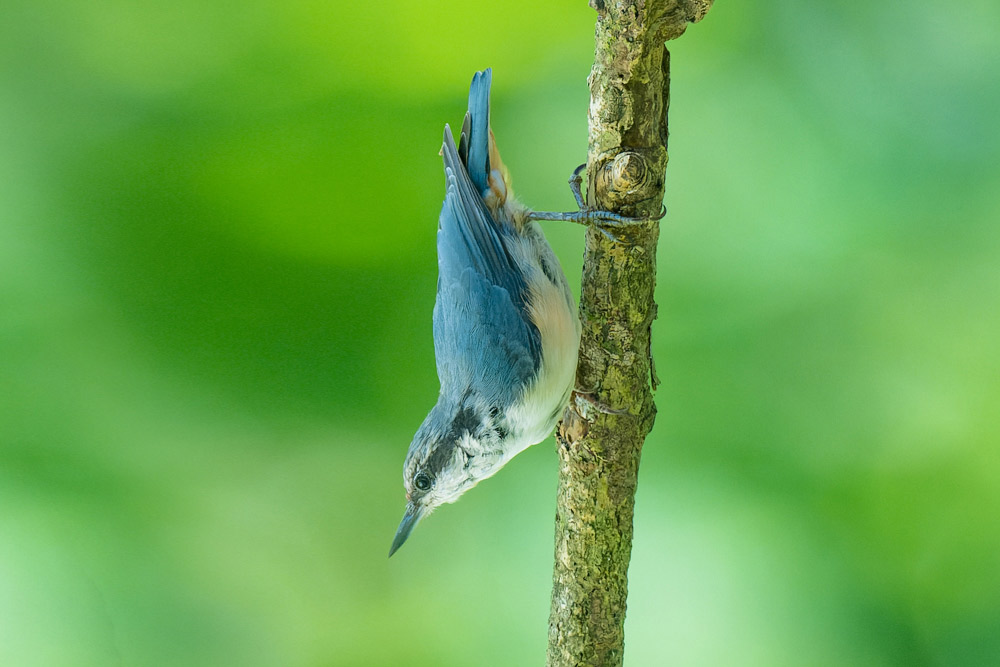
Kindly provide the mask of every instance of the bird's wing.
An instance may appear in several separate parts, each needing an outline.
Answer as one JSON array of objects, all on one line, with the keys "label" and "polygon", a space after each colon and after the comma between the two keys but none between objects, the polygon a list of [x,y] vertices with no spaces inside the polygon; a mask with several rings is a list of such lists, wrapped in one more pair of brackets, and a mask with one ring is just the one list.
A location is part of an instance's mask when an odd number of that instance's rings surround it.
[{"label": "bird's wing", "polygon": [[518,233],[507,223],[500,224],[490,213],[469,177],[450,132],[446,126],[443,153],[447,182],[447,191],[439,222],[438,241],[439,272],[438,291],[434,314],[434,334],[438,373],[443,393],[473,390],[493,401],[512,402],[525,384],[536,375],[541,355],[540,334],[528,315],[529,290],[523,274],[503,243],[502,237]]}]

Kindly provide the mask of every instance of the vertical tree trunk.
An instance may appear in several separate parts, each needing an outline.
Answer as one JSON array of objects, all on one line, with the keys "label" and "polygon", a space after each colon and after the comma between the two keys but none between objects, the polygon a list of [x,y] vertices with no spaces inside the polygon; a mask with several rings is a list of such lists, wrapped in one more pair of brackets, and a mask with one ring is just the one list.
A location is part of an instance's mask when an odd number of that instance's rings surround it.
[{"label": "vertical tree trunk", "polygon": [[[580,308],[583,329],[576,386],[590,395],[577,395],[566,410],[557,432],[560,460],[552,599],[549,626],[548,667],[617,666],[623,662],[628,563],[631,551],[633,510],[641,447],[655,420],[652,392],[657,382],[650,354],[650,329],[657,310],[653,299],[658,222],[650,222],[625,230],[613,241],[593,227],[587,230]],[[636,217],[654,217],[660,212],[667,159],[667,108],[669,100],[669,55],[663,43],[682,34],[688,23],[702,19],[713,0],[590,0],[597,13],[595,63],[589,78],[591,101],[589,114],[588,205]]]}]

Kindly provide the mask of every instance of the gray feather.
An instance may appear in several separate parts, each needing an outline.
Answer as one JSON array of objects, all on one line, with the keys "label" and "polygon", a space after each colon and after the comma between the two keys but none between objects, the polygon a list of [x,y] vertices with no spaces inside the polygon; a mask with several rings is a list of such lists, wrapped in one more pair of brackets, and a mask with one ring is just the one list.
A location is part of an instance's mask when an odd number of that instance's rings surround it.
[{"label": "gray feather", "polygon": [[508,252],[502,239],[517,234],[510,225],[498,223],[475,190],[459,157],[450,132],[446,130],[443,153],[447,177],[447,192],[439,221],[438,244],[439,270],[438,292],[434,313],[435,350],[443,395],[472,391],[489,400],[509,403],[517,398],[506,394],[522,388],[536,373],[541,359],[540,334],[528,315],[528,289],[523,274]]}]

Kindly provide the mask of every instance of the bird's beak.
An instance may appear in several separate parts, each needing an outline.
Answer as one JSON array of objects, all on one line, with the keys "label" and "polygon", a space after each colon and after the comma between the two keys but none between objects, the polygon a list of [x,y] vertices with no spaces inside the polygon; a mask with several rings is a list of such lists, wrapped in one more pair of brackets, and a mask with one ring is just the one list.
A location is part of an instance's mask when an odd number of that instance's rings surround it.
[{"label": "bird's beak", "polygon": [[422,507],[412,502],[409,502],[395,535],[389,553],[389,558],[401,547],[421,518],[423,511]]}]

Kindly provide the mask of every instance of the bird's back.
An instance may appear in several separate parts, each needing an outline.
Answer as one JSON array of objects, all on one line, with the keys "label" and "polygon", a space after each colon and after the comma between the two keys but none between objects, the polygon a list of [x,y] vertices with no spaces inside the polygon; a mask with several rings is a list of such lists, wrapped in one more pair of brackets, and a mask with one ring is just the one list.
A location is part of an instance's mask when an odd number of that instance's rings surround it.
[{"label": "bird's back", "polygon": [[522,266],[511,253],[511,244],[519,242],[519,234],[512,222],[488,209],[483,194],[489,190],[489,100],[490,70],[476,74],[470,89],[469,107],[458,147],[446,126],[442,151],[446,175],[446,195],[439,222],[438,243],[439,273],[438,292],[434,315],[435,350],[442,395],[475,392],[500,406],[516,401],[521,390],[536,375],[541,362],[542,343],[540,333],[530,317],[531,290]]}]

